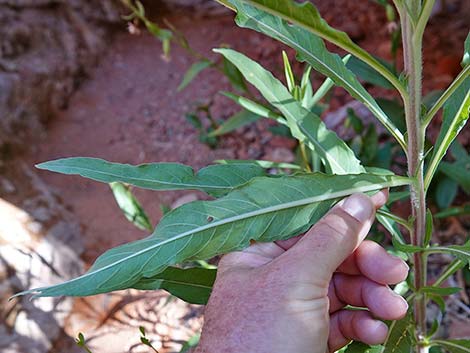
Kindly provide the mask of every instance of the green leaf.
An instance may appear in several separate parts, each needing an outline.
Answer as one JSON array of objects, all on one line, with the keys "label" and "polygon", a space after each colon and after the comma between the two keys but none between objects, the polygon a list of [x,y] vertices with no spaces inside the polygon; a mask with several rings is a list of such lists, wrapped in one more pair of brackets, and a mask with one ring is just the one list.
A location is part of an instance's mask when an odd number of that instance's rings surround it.
[{"label": "green leaf", "polygon": [[435,214],[434,217],[437,218],[442,218],[453,217],[470,214],[470,205],[464,205],[466,206],[458,207],[454,207],[447,209]]},{"label": "green leaf", "polygon": [[465,41],[464,48],[464,53],[463,58],[461,63],[462,67],[467,67],[465,66],[470,65],[470,32],[469,32]]},{"label": "green leaf", "polygon": [[185,74],[182,81],[178,87],[177,90],[178,92],[181,91],[189,85],[197,76],[197,75],[205,69],[213,65],[211,61],[203,59],[203,60],[197,62],[192,65]]},{"label": "green leaf", "polygon": [[433,215],[430,209],[427,209],[426,215],[425,232],[424,243],[423,241],[424,246],[428,246],[430,243],[432,238],[433,232]]},{"label": "green leaf", "polygon": [[199,344],[200,338],[200,334],[195,334],[195,335],[191,337],[188,341],[184,343],[179,353],[185,353],[189,352],[190,349],[197,346]]},{"label": "green leaf", "polygon": [[[328,76],[316,91],[312,98],[308,107],[309,110],[313,109],[314,105],[315,105],[328,94],[329,91],[333,88],[334,84],[333,80],[330,78]],[[345,55],[342,59],[343,64],[347,64],[351,57],[350,53],[349,55]]]},{"label": "green leaf", "polygon": [[70,175],[77,174],[101,182],[121,182],[145,189],[158,190],[200,190],[215,196],[219,196],[225,194],[234,188],[245,183],[254,177],[265,175],[264,169],[255,164],[246,164],[214,165],[203,168],[195,174],[191,167],[176,163],[158,163],[144,164],[136,166],[109,162],[101,159],[81,157],[59,159],[39,164],[37,168]]},{"label": "green leaf", "polygon": [[453,93],[444,105],[443,117],[443,121],[440,133],[436,142],[432,157],[425,177],[425,188],[429,187],[431,181],[441,161],[451,144],[465,125],[469,117],[470,109],[470,77],[467,77],[457,90]]},{"label": "green leaf", "polygon": [[458,293],[458,292],[462,290],[462,288],[454,287],[439,287],[428,286],[424,287],[420,287],[420,291],[422,293],[437,295],[442,296],[447,296]]},{"label": "green leaf", "polygon": [[430,247],[431,250],[435,249],[439,252],[448,253],[454,256],[460,260],[470,265],[470,242],[465,243],[467,244],[461,245],[456,245],[442,246],[431,248]]},{"label": "green leaf", "polygon": [[[437,206],[441,209],[445,209],[449,207],[453,202],[457,194],[458,188],[458,184],[452,179],[448,177],[439,178],[435,191],[435,195]],[[447,168],[442,168],[445,169]],[[468,178],[468,173],[467,176]]]},{"label": "green leaf", "polygon": [[216,52],[220,53],[229,60],[239,69],[246,79],[258,89],[267,101],[279,110],[287,120],[293,136],[311,145],[311,149],[320,155],[324,164],[330,172],[338,174],[357,173],[364,170],[360,163],[347,145],[333,132],[327,129],[319,117],[302,107],[300,103],[294,99],[285,86],[268,71],[252,60],[240,53],[229,49],[217,49]]},{"label": "green leaf", "polygon": [[455,159],[455,162],[451,163],[447,162],[440,162],[439,170],[448,177],[457,182],[460,187],[468,194],[470,193],[470,157],[467,153],[464,147],[456,140],[455,140],[450,147],[451,152]]},{"label": "green leaf", "polygon": [[412,313],[408,312],[404,319],[393,321],[389,328],[389,332],[386,340],[384,344],[384,349],[382,353],[412,353],[413,335],[411,331],[413,327],[413,322]]},{"label": "green leaf", "polygon": [[[388,89],[392,89],[395,87],[391,83],[370,66],[361,60],[355,57],[352,57],[346,66],[355,74],[364,81],[371,84]],[[380,61],[377,57],[376,59]]]},{"label": "green leaf", "polygon": [[[395,137],[402,147],[405,147],[403,135],[393,124],[370,94],[363,87],[352,72],[348,70],[344,63],[338,55],[328,52],[322,40],[301,27],[290,25],[285,21],[268,13],[274,12],[278,16],[283,17],[284,11],[289,14],[287,20],[296,23],[292,16],[300,16],[313,26],[320,25],[322,30],[328,31],[328,28],[332,30],[332,35],[344,40],[343,35],[349,39],[345,33],[334,30],[330,27],[320,18],[318,13],[311,3],[306,3],[299,5],[289,1],[275,3],[270,0],[229,0],[238,9],[236,21],[239,26],[252,29],[270,36],[288,45],[297,51],[299,59],[307,62],[315,69],[331,79],[338,85],[344,88],[355,98],[368,107],[371,111],[391,133]],[[263,5],[264,12],[252,6],[246,5],[246,3],[257,6],[263,3],[269,3],[270,9]]]},{"label": "green leaf", "polygon": [[239,91],[243,92],[247,92],[247,87],[242,75],[241,74],[239,70],[229,61],[224,58],[223,63],[223,70],[233,87]]},{"label": "green leaf", "polygon": [[259,115],[255,114],[250,111],[243,109],[229,118],[216,129],[207,135],[210,137],[213,137],[223,135],[233,131],[243,126],[247,125],[256,121],[263,117]]},{"label": "green leaf", "polygon": [[241,96],[239,96],[229,92],[220,92],[225,96],[231,99],[242,107],[251,112],[262,117],[274,119],[275,120],[282,124],[286,124],[285,119],[280,115],[274,112],[268,108],[263,105],[251,100]]},{"label": "green leaf", "polygon": [[293,90],[296,85],[295,79],[292,70],[289,60],[285,51],[282,51],[282,54],[284,66],[285,75],[288,89],[291,94]]},{"label": "green leaf", "polygon": [[150,277],[140,278],[137,282],[132,285],[132,288],[143,290],[153,290],[162,289],[167,291],[173,295],[191,304],[196,304],[205,305],[207,302],[211,293],[213,284],[215,280],[217,270],[213,269],[195,268],[183,269],[175,267],[169,267],[162,272]]},{"label": "green leaf", "polygon": [[309,110],[311,110],[311,109],[315,103],[313,101],[313,87],[310,78],[312,67],[309,65],[307,65],[302,76],[301,82],[302,100],[301,102],[303,107]]},{"label": "green leaf", "polygon": [[140,229],[152,231],[153,227],[146,213],[141,205],[132,193],[129,187],[119,182],[113,182],[109,184],[111,188],[116,201],[121,210],[127,219],[137,227]]},{"label": "green leaf", "polygon": [[240,250],[249,246],[251,240],[262,242],[270,242],[289,238],[305,231],[316,222],[340,199],[353,193],[378,191],[384,188],[409,184],[411,179],[404,177],[368,174],[350,175],[326,175],[318,173],[274,178],[264,177],[255,178],[245,185],[234,190],[222,198],[212,201],[198,201],[189,203],[173,210],[163,217],[153,233],[149,237],[114,248],[101,255],[87,272],[81,276],[64,283],[23,292],[16,295],[34,293],[38,296],[58,296],[62,295],[79,296],[92,295],[131,287],[143,278],[153,277],[173,264],[210,258],[219,254]]},{"label": "green leaf", "polygon": [[460,339],[456,339],[454,340],[435,340],[431,341],[431,344],[436,344],[446,349],[448,352],[453,353],[470,353],[470,340]]},{"label": "green leaf", "polygon": [[352,343],[348,345],[346,349],[345,348],[344,353],[379,353],[381,352],[383,347],[381,346],[370,346],[361,342],[355,341],[352,342]]}]

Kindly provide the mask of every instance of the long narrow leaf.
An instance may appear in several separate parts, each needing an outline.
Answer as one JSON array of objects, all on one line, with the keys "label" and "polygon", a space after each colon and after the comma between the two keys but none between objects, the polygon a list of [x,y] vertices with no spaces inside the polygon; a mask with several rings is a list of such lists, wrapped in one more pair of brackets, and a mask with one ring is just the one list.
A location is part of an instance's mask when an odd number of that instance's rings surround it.
[{"label": "long narrow leaf", "polygon": [[452,95],[444,105],[443,120],[442,127],[435,145],[434,151],[425,176],[425,188],[429,187],[432,179],[441,161],[449,147],[466,123],[469,117],[470,109],[470,77],[468,77]]},{"label": "long narrow leaf", "polygon": [[453,353],[470,353],[470,340],[460,339],[455,339],[453,340],[435,340],[430,343],[435,344],[436,344],[446,349],[448,352]]},{"label": "long narrow leaf", "polygon": [[357,173],[364,170],[360,165],[359,161],[355,156],[353,151],[333,132],[327,129],[324,124],[318,116],[302,107],[300,103],[294,99],[285,86],[270,73],[257,63],[240,53],[229,49],[217,49],[216,52],[220,53],[234,64],[244,76],[246,80],[255,86],[261,93],[267,101],[283,113],[288,122],[292,134],[301,141],[310,142],[313,146],[313,150],[320,155],[328,171],[338,174]]},{"label": "long narrow leaf", "polygon": [[[386,115],[374,99],[359,82],[356,77],[346,66],[338,55],[330,53],[321,39],[301,27],[288,24],[286,21],[244,3],[255,4],[263,3],[266,1],[229,0],[238,9],[236,21],[239,26],[252,29],[270,36],[282,42],[296,50],[300,59],[307,62],[315,69],[331,79],[338,85],[344,88],[355,98],[364,104],[390,132],[405,150],[406,145],[402,133]],[[279,2],[279,6],[284,11],[292,11],[298,14],[299,6],[289,1]],[[324,22],[310,3],[306,3],[301,8],[307,12],[312,12],[309,17],[316,16],[320,22]],[[334,35],[344,40],[343,35],[347,37],[345,33],[334,30],[325,23],[326,27],[334,31]],[[272,7],[276,7],[271,1],[267,1]],[[262,9],[268,11],[264,5]],[[275,13],[279,15],[277,8]]]},{"label": "long narrow leaf", "polygon": [[219,196],[225,194],[234,188],[245,183],[254,177],[265,175],[264,169],[255,164],[246,164],[214,165],[201,169],[196,175],[191,167],[176,163],[160,163],[144,164],[136,166],[109,162],[101,159],[81,157],[74,157],[55,160],[39,164],[37,168],[65,174],[75,174],[98,181],[107,183],[116,182],[122,182],[142,188],[154,190],[186,190],[191,189],[204,191],[214,196]]},{"label": "long narrow leaf", "polygon": [[208,134],[209,137],[213,137],[223,135],[233,131],[239,128],[254,122],[262,118],[260,115],[255,114],[250,111],[243,109],[232,116],[223,123],[215,130]]},{"label": "long narrow leaf", "polygon": [[317,221],[341,198],[354,193],[376,191],[383,188],[409,184],[410,178],[385,175],[362,174],[356,175],[326,175],[318,173],[274,178],[264,177],[254,178],[247,184],[214,201],[198,201],[183,205],[164,216],[152,235],[146,238],[111,249],[99,257],[86,274],[64,283],[42,288],[34,289],[16,295],[34,293],[38,296],[57,296],[61,295],[82,296],[97,294],[131,287],[143,278],[148,278],[154,276],[173,264],[201,259],[206,259],[222,253],[239,250],[249,246],[251,240],[266,242],[290,238],[306,230]]},{"label": "long narrow leaf", "polygon": [[[273,0],[240,0],[244,3],[254,6],[270,14],[283,19],[304,29],[315,35],[320,37],[342,48],[370,65],[378,71],[398,89],[403,96],[405,92],[405,88],[395,75],[370,54],[352,41],[346,33],[330,27],[326,21],[322,17],[314,5],[309,0],[302,3],[290,0],[283,1]],[[233,0],[228,0],[233,5]]]},{"label": "long narrow leaf", "polygon": [[213,63],[208,60],[204,59],[193,64],[188,70],[185,74],[182,81],[179,86],[178,85],[177,91],[181,91],[189,85],[197,76],[197,75],[205,69],[213,65]]}]

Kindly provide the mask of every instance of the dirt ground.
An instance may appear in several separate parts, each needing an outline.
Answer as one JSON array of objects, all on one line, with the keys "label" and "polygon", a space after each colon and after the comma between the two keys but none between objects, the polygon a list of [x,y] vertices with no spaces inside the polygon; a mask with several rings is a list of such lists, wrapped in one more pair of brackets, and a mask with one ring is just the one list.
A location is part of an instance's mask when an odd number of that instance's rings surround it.
[{"label": "dirt ground", "polygon": [[[122,31],[114,37],[107,53],[70,100],[68,108],[60,112],[47,126],[47,133],[21,157],[30,165],[60,157],[77,156],[99,157],[117,162],[137,164],[158,161],[176,161],[200,168],[220,158],[243,158],[258,159],[292,149],[292,144],[265,131],[265,122],[230,135],[214,150],[199,142],[197,133],[183,116],[194,109],[198,103],[211,104],[212,113],[218,118],[226,118],[236,111],[235,107],[216,92],[230,87],[215,69],[207,71],[182,92],[177,93],[176,89],[193,60],[181,49],[173,45],[170,62],[163,60],[160,43],[148,34],[134,35]],[[131,296],[128,292],[78,300],[66,331],[73,336],[80,330],[93,339],[95,353],[143,352],[142,347],[132,346],[138,343],[138,319],[143,317],[160,353],[177,351],[179,344],[200,326],[200,308],[181,305],[164,305],[167,298],[160,293],[138,294],[146,298]],[[85,261],[89,264],[106,249],[147,235],[127,222],[119,210],[107,185],[72,176],[41,172],[41,177],[52,186],[84,226]],[[212,57],[211,49],[221,45],[228,45],[257,59],[277,73],[281,72],[280,45],[260,35],[235,27],[232,14],[224,12],[216,16],[200,13],[196,16],[188,8],[165,14],[166,18],[185,34],[193,47]],[[462,44],[468,30],[468,21],[459,11],[451,11],[433,18],[425,39],[425,91],[445,87],[456,74],[462,51]],[[384,56],[388,55],[387,25],[383,10],[372,2],[338,1],[318,2],[321,11],[330,23],[348,32],[359,43],[374,53]],[[155,226],[161,216],[160,205],[170,205],[189,193],[181,192],[152,192],[136,190],[136,194],[148,212]],[[346,95],[338,89],[338,97],[333,101],[331,110],[345,104]],[[126,315],[131,311],[140,315]],[[130,323],[131,329],[123,330]],[[116,309],[109,315],[111,307]]]}]

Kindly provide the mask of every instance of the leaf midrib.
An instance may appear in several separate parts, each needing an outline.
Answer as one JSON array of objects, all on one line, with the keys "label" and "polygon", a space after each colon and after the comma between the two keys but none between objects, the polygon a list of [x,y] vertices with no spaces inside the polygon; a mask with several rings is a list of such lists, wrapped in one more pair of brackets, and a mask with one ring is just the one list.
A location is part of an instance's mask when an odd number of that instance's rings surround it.
[{"label": "leaf midrib", "polygon": [[[381,183],[379,187],[376,184],[353,188],[324,195],[325,194],[306,198],[260,209],[207,224],[207,225],[199,227],[193,230],[184,232],[172,238],[163,241],[141,250],[91,272],[86,273],[67,282],[69,284],[104,271],[128,260],[141,255],[147,252],[159,247],[183,238],[187,236],[226,224],[253,217],[290,208],[303,206],[308,204],[346,196],[356,193],[367,192],[376,190],[382,188],[401,186],[410,184],[410,178],[397,176],[395,179],[387,182]],[[55,286],[38,288],[36,292],[40,293],[43,289],[56,287],[62,285],[60,284]],[[20,295],[21,293],[16,294]]]}]

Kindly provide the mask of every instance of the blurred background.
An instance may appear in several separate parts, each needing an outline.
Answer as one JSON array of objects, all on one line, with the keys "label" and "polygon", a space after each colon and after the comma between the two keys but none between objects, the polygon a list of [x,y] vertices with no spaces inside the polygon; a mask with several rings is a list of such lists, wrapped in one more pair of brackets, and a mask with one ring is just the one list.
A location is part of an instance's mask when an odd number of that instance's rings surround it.
[{"label": "blurred background", "polygon": [[[224,124],[241,109],[219,91],[232,91],[257,97],[210,49],[227,45],[259,61],[279,77],[283,75],[282,50],[286,50],[295,74],[301,75],[303,65],[294,62],[295,53],[267,37],[236,27],[231,12],[211,0],[150,0],[142,2],[145,13],[133,2],[113,0],[0,0],[0,353],[86,352],[74,340],[82,332],[92,353],[149,352],[153,349],[142,343],[140,327],[144,327],[146,337],[159,352],[180,352],[184,344],[198,333],[202,322],[202,307],[186,304],[162,291],[148,292],[131,290],[83,298],[17,298],[8,302],[10,296],[18,291],[65,280],[80,274],[106,249],[148,235],[149,231],[140,229],[126,219],[108,185],[72,176],[66,176],[35,170],[36,163],[62,157],[79,156],[99,157],[116,162],[136,164],[160,161],[182,162],[198,169],[219,159],[259,159],[280,162],[295,162],[298,158],[298,146],[288,133],[275,123],[248,116],[228,125]],[[424,41],[424,92],[429,102],[459,74],[464,41],[470,26],[470,1],[466,0],[437,1]],[[400,70],[399,27],[386,1],[314,0],[320,11],[329,24],[346,32],[354,41]],[[319,111],[327,125],[349,141],[366,165],[386,166],[399,171],[403,170],[403,158],[362,106],[353,101],[343,90],[335,88],[322,103]],[[466,127],[432,190],[432,207],[440,214],[433,237],[443,243],[462,243],[470,230],[468,198],[470,191],[470,129]],[[153,192],[133,190],[149,217],[148,221],[153,227],[167,210],[204,196],[196,192]],[[448,311],[443,314],[443,336],[470,337],[470,290],[448,297]],[[400,121],[404,112],[387,86],[370,78],[352,64],[370,92]],[[452,286],[470,287],[470,274],[465,269],[450,280]],[[431,273],[450,261],[443,256],[432,261],[430,268]],[[383,230],[377,228],[373,238],[386,243],[390,240]],[[314,72],[311,77],[313,86],[317,88],[323,79]],[[439,123],[430,130],[430,143],[437,137]],[[407,202],[401,204],[403,214],[407,216]],[[204,68],[191,83],[188,79]],[[191,65],[209,60],[210,64]]]}]

